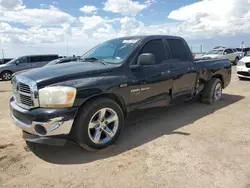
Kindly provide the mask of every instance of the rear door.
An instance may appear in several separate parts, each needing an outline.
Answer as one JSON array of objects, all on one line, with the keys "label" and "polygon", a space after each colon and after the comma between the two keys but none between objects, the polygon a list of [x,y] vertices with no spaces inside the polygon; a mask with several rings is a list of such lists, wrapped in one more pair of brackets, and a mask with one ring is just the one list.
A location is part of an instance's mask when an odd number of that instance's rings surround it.
[{"label": "rear door", "polygon": [[160,106],[167,105],[170,100],[169,89],[173,86],[173,81],[172,81],[169,73],[171,64],[169,63],[168,58],[164,44],[163,37],[158,37],[160,38],[150,40],[146,42],[137,55],[135,61],[136,63],[139,55],[145,53],[152,53],[155,57],[155,64],[149,65],[144,65],[138,68],[134,69],[131,68],[132,76],[129,84],[129,88],[130,94],[129,93],[131,108],[140,108],[156,106]]},{"label": "rear door", "polygon": [[174,82],[173,86],[172,93],[174,99],[179,99],[181,98],[185,100],[186,99],[191,97],[194,91],[195,86],[198,73],[196,70],[196,66],[191,55],[191,52],[188,46],[185,41],[179,38],[166,38],[166,45],[167,45],[171,55],[171,74],[173,78]]},{"label": "rear door", "polygon": [[30,62],[32,66],[32,68],[36,68],[40,67],[40,64],[41,60],[40,56],[31,56],[30,58]]}]

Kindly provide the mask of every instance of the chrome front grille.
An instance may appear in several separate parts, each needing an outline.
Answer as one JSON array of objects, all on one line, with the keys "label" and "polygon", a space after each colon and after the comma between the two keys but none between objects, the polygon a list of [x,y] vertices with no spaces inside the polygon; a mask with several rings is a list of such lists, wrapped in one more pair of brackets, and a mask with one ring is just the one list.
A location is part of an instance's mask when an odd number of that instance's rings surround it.
[{"label": "chrome front grille", "polygon": [[24,108],[27,109],[31,109],[37,107],[39,107],[38,96],[38,92],[36,82],[33,81],[24,77],[16,75],[12,80],[12,82],[14,97],[15,101],[19,106]]},{"label": "chrome front grille", "polygon": [[19,83],[19,91],[22,92],[27,93],[31,93],[30,88],[28,85],[24,84],[19,82],[18,85]]}]

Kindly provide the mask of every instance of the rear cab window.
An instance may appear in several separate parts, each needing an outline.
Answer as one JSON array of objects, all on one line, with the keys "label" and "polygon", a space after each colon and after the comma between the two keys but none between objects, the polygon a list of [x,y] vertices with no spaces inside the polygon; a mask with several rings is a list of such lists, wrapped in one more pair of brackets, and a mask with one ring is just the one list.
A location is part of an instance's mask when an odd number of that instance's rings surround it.
[{"label": "rear cab window", "polygon": [[171,54],[171,59],[177,61],[175,62],[179,62],[188,61],[189,63],[190,57],[190,52],[188,50],[188,46],[180,39],[166,39],[167,44],[169,48],[169,50]]}]

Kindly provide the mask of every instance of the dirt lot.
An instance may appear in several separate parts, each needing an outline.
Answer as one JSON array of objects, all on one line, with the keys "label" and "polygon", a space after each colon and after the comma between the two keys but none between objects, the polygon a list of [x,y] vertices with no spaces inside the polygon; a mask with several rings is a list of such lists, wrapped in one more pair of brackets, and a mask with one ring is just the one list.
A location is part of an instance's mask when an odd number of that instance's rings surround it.
[{"label": "dirt lot", "polygon": [[224,92],[223,99],[216,104],[210,106],[196,102],[190,102],[168,108],[152,109],[133,113],[127,121],[125,131],[117,144],[103,151],[92,153],[88,153],[70,142],[64,147],[39,146],[31,151],[21,137],[21,131],[13,125],[9,115],[8,102],[11,95],[11,86],[9,82],[0,82],[0,187],[34,187],[38,188],[57,187],[89,187],[93,188],[100,187],[137,187],[192,188],[198,187],[211,188],[219,187],[228,188],[250,188],[250,81],[239,81],[234,72],[231,84]]}]

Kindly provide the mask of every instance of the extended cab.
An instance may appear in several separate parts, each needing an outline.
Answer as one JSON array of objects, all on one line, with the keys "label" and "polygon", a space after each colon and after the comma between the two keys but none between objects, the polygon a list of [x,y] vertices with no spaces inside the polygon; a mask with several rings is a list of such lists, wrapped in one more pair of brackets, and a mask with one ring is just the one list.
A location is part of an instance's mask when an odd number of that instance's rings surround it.
[{"label": "extended cab", "polygon": [[226,59],[194,61],[190,49],[183,38],[171,36],[136,36],[115,39],[107,41],[95,47],[81,57],[80,61],[64,64],[49,66],[20,73],[14,76],[12,80],[14,94],[10,101],[11,115],[16,125],[23,130],[23,138],[29,142],[63,145],[67,139],[73,140],[86,149],[103,149],[117,140],[124,126],[124,119],[131,111],[146,108],[170,105],[180,101],[185,101],[199,96],[202,102],[210,104],[220,100],[223,89],[229,85],[231,77],[231,63]]}]

